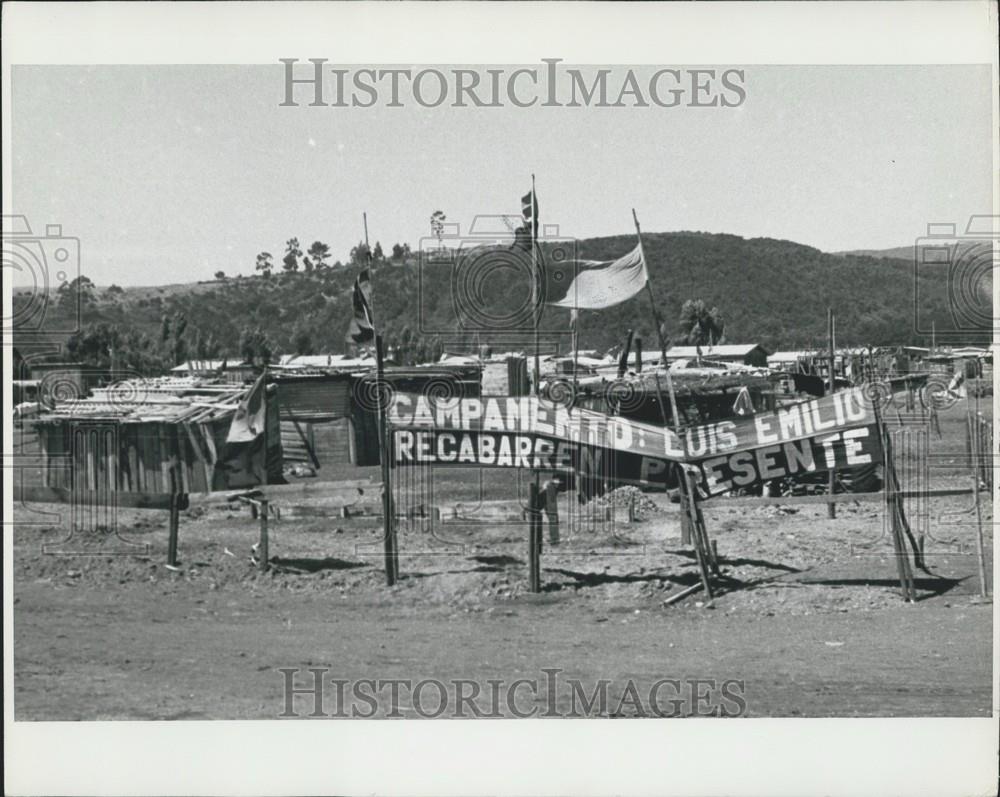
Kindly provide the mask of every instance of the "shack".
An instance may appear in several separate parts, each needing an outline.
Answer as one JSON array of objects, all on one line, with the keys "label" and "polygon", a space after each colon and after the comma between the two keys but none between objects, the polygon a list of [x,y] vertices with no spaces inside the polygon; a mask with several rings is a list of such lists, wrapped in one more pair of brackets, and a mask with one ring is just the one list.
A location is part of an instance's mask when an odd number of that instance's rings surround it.
[{"label": "shack", "polygon": [[285,465],[289,467],[302,466],[318,471],[325,468],[329,471],[333,466],[356,462],[354,425],[352,419],[353,390],[355,377],[350,370],[337,370],[336,368],[301,367],[272,373],[277,392],[280,420],[280,431]]},{"label": "shack", "polygon": [[273,390],[267,394],[265,430],[254,441],[229,444],[226,440],[234,413],[249,388],[209,380],[165,378],[121,382],[94,390],[91,397],[58,402],[55,408],[32,418],[42,460],[41,486],[77,490],[116,491],[153,494],[207,492],[283,482],[277,402],[273,400]]},{"label": "shack", "polygon": [[[685,426],[734,417],[741,411],[751,413],[775,408],[775,385],[780,377],[765,370],[687,369],[670,369],[681,425]],[[578,388],[578,406],[662,426],[665,413],[670,425],[674,425],[664,372],[660,369],[630,375],[620,380],[609,381],[602,378],[580,381]],[[745,397],[736,404],[742,393]]]},{"label": "shack", "polygon": [[699,349],[695,346],[673,346],[666,351],[668,363],[681,359],[703,360],[765,368],[768,366],[768,351],[762,345],[755,343],[745,344],[717,344],[710,346],[703,346]]},{"label": "shack", "polygon": [[172,368],[170,372],[175,377],[197,377],[205,379],[221,380],[233,384],[242,384],[255,378],[259,370],[253,364],[242,361],[238,358],[206,359],[190,360]]}]

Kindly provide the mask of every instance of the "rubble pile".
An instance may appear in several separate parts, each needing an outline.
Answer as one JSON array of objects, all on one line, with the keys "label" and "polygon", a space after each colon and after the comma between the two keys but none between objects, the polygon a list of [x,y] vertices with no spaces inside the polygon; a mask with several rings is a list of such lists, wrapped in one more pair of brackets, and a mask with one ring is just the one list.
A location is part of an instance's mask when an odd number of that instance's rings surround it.
[{"label": "rubble pile", "polygon": [[614,508],[616,512],[627,513],[630,504],[634,505],[635,518],[640,519],[647,516],[663,513],[663,509],[642,492],[639,488],[626,485],[609,492],[602,496],[595,497],[587,504],[588,508],[600,511],[609,508]]}]

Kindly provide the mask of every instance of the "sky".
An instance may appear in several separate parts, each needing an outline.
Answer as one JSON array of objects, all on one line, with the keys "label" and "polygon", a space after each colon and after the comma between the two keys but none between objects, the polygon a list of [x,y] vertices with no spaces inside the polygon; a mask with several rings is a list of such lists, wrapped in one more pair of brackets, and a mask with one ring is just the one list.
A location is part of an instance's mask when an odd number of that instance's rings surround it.
[{"label": "sky", "polygon": [[36,235],[52,223],[80,241],[81,271],[99,285],[154,285],[210,279],[215,272],[251,274],[258,251],[270,251],[279,261],[286,239],[297,236],[304,249],[317,238],[331,245],[334,259],[344,259],[363,235],[362,212],[367,211],[371,242],[418,244],[430,234],[429,215],[439,209],[465,233],[477,214],[514,214],[535,173],[542,223],[558,226],[560,235],[586,237],[633,233],[632,207],[647,232],[693,230],[792,240],[828,251],[905,246],[925,232],[927,223],[954,222],[962,227],[970,214],[991,213],[990,74],[986,66],[744,66],[747,98],[738,108],[424,108],[412,103],[403,108],[283,107],[283,66],[15,66],[12,81],[12,211],[26,216]]}]

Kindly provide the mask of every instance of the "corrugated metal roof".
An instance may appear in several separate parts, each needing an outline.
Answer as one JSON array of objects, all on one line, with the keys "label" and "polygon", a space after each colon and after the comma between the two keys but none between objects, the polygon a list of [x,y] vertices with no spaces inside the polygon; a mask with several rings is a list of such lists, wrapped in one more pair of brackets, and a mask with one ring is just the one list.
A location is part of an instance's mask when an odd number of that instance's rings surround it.
[{"label": "corrugated metal roof", "polygon": [[40,423],[79,420],[85,418],[115,420],[122,422],[155,421],[172,422],[213,419],[232,413],[249,388],[191,378],[162,377],[142,380],[124,380],[103,388],[96,388],[90,397],[57,402],[54,409],[40,414],[36,420]]},{"label": "corrugated metal roof", "polygon": [[[701,346],[701,357],[712,357],[745,356],[757,348],[766,353],[766,349],[758,343],[749,343],[747,344],[717,344],[713,346]],[[698,357],[697,346],[672,346],[667,352],[667,358],[680,357]]]},{"label": "corrugated metal roof", "polygon": [[313,368],[334,367],[356,367],[368,365],[374,363],[374,358],[370,357],[362,358],[350,358],[342,354],[298,355],[281,355],[279,365],[286,368],[293,367]]},{"label": "corrugated metal roof", "polygon": [[234,367],[243,364],[235,359],[231,360],[223,359],[214,359],[212,360],[190,360],[180,365],[174,367],[170,370],[175,373],[192,372],[199,372],[218,371],[225,365]]}]

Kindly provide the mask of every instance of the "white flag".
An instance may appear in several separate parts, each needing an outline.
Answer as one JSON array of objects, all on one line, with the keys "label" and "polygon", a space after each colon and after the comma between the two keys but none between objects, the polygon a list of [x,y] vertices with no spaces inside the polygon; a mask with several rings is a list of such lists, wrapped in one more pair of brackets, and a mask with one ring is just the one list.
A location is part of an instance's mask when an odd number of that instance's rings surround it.
[{"label": "white flag", "polygon": [[248,442],[253,440],[263,433],[266,421],[265,372],[260,376],[251,389],[240,402],[234,414],[227,437],[227,443],[238,442]]},{"label": "white flag", "polygon": [[644,288],[648,280],[648,273],[641,246],[637,245],[630,253],[614,261],[578,261],[576,275],[569,284],[564,295],[548,303],[554,306],[576,309],[604,309],[621,303],[631,298]]}]

